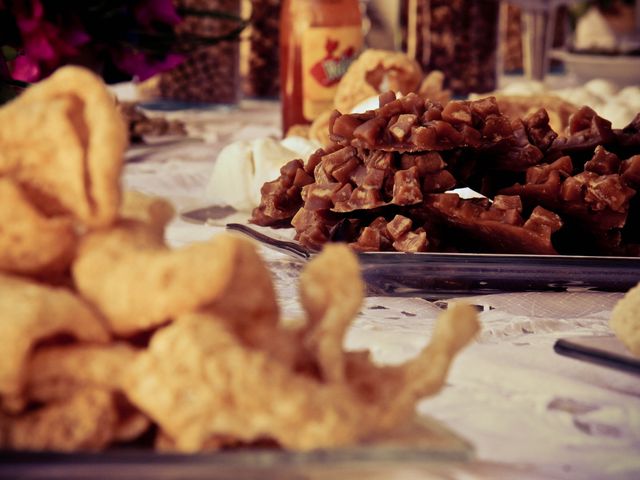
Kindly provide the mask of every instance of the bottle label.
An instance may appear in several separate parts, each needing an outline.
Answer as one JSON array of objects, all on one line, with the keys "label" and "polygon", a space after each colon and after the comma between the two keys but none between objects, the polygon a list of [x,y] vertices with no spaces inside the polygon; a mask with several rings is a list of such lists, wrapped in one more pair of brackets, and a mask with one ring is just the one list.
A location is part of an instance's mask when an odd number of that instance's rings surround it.
[{"label": "bottle label", "polygon": [[309,122],[319,115],[332,107],[337,85],[351,63],[355,58],[362,44],[362,32],[360,26],[347,26],[345,27],[316,27],[310,28],[304,32],[302,40],[302,51],[303,115]]}]

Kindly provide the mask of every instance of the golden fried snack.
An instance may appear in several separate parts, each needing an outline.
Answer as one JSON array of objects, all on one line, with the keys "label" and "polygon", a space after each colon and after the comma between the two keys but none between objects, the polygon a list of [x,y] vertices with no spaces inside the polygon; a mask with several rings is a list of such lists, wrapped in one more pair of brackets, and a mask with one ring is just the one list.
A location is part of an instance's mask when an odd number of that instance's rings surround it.
[{"label": "golden fried snack", "polygon": [[164,229],[175,215],[175,210],[170,202],[160,197],[147,195],[137,191],[129,190],[124,192],[119,214],[120,218],[140,221],[152,227],[162,238],[164,233]]},{"label": "golden fried snack", "polygon": [[[113,442],[129,442],[138,438],[150,428],[151,424],[151,420],[145,415],[130,405],[123,411],[122,407],[118,407],[118,420],[114,429],[113,438]],[[126,403],[126,398],[121,401]]]},{"label": "golden fried snack", "polygon": [[[304,376],[293,373],[288,366],[274,360],[262,351],[246,348],[225,325],[226,320],[212,315],[192,314],[180,318],[154,335],[148,351],[133,364],[125,388],[128,398],[138,407],[152,418],[175,443],[177,451],[194,452],[202,449],[211,436],[227,435],[246,442],[263,437],[275,438],[284,448],[305,450],[321,446],[344,445],[357,440],[358,420],[364,420],[356,402],[348,400],[352,395],[345,385],[324,385]],[[344,402],[339,410],[337,402]]]},{"label": "golden fried snack", "polygon": [[310,125],[296,124],[289,128],[284,136],[286,137],[295,136],[299,136],[305,138],[309,138]]},{"label": "golden fried snack", "polygon": [[300,296],[302,305],[308,317],[304,335],[305,339],[305,346],[317,362],[323,377],[326,381],[343,381],[345,369],[343,343],[346,330],[356,316],[361,305],[364,293],[364,284],[360,276],[360,268],[356,257],[347,249],[339,245],[327,244],[324,253],[310,262],[301,274],[300,281]]},{"label": "golden fried snack", "polygon": [[0,395],[11,397],[20,395],[25,381],[25,369],[29,353],[36,342],[61,334],[69,334],[81,341],[104,343],[109,340],[109,335],[99,316],[78,297],[66,289],[37,284],[21,278],[0,274],[0,337],[2,341],[0,349]]},{"label": "golden fried snack", "polygon": [[113,100],[101,79],[86,69],[71,66],[61,68],[47,79],[27,89],[23,94],[0,110],[0,124],[12,126],[0,130],[0,176],[10,176],[23,186],[32,203],[39,209],[49,214],[69,213],[90,227],[102,227],[111,224],[115,219],[120,201],[119,182],[124,150],[127,144],[127,132]]},{"label": "golden fried snack", "polygon": [[136,439],[150,427],[150,420],[136,409],[121,395],[124,373],[140,352],[128,344],[120,342],[106,345],[84,344],[73,344],[42,347],[35,351],[26,369],[26,384],[24,390],[24,400],[41,404],[47,404],[53,402],[62,402],[87,389],[99,389],[116,394],[115,401],[118,419],[114,429],[113,440],[122,442]]},{"label": "golden fried snack", "polygon": [[[317,329],[307,326],[304,335],[304,346],[310,346],[318,338],[322,348],[311,348],[307,353],[313,354],[325,379],[336,381],[346,381],[357,393],[360,400],[376,411],[370,414],[376,418],[371,432],[388,430],[411,415],[418,399],[436,393],[443,385],[450,364],[456,353],[475,337],[479,329],[476,310],[471,306],[464,304],[453,304],[439,317],[429,345],[416,358],[400,366],[388,367],[379,367],[373,364],[367,352],[341,352],[346,329],[359,309],[364,289],[356,259],[352,252],[342,245],[330,244],[325,246],[323,253],[308,264],[300,277],[300,296],[311,325],[317,325]],[[318,322],[313,320],[321,317],[322,321]]]},{"label": "golden fried snack", "polygon": [[422,79],[422,71],[420,65],[413,59],[403,53],[383,50],[367,49],[352,63],[339,83],[334,100],[334,107],[343,113],[349,113],[354,106],[366,99],[387,91],[399,92],[406,94],[417,90]]},{"label": "golden fried snack", "polygon": [[35,352],[31,358],[26,369],[26,375],[25,396],[28,400],[43,403],[67,398],[77,391],[89,387],[96,387],[111,391],[121,391],[122,380],[125,370],[135,359],[138,354],[138,350],[125,343],[111,343],[107,345],[76,344],[42,347]]},{"label": "golden fried snack", "polygon": [[636,356],[640,356],[640,283],[637,286],[628,291],[622,299],[617,303],[612,312],[610,320],[610,325],[619,340]]},{"label": "golden fried snack", "polygon": [[[208,242],[194,244],[180,250],[170,250],[160,241],[152,228],[139,222],[122,222],[110,230],[92,232],[85,237],[80,246],[78,256],[72,268],[78,290],[104,314],[111,329],[119,335],[129,335],[155,327],[181,314],[207,307],[222,311],[233,310],[238,329],[252,325],[252,329],[247,329],[247,336],[260,335],[261,324],[274,325],[278,320],[278,310],[269,273],[262,263],[249,241],[223,234]],[[224,299],[224,305],[215,305],[219,299]]]},{"label": "golden fried snack", "polygon": [[333,111],[333,109],[324,112],[317,117],[312,123],[309,128],[308,134],[308,138],[315,141],[324,146],[328,145],[332,143],[329,134],[329,121]]},{"label": "golden fried snack", "polygon": [[[230,251],[231,275],[224,280],[224,288],[207,302],[206,311],[227,319],[227,325],[244,344],[250,346],[260,346],[269,345],[272,341],[271,337],[279,322],[279,309],[270,272],[259,255],[253,243],[241,237],[232,235],[219,235],[209,243],[214,251],[221,245],[226,245],[221,251]],[[225,266],[224,272],[229,268]]]},{"label": "golden fried snack", "polygon": [[99,450],[105,447],[112,441],[118,418],[112,394],[101,389],[86,389],[78,392],[66,400],[50,404],[17,417],[8,417],[0,420],[6,430],[4,448],[19,450],[72,451],[85,450]]},{"label": "golden fried snack", "polygon": [[[384,432],[409,421],[414,416],[415,402],[422,396],[435,393],[441,387],[453,357],[478,331],[476,310],[469,306],[454,306],[439,319],[430,343],[417,358],[400,366],[378,367],[372,363],[367,352],[338,353],[346,325],[345,314],[355,315],[362,298],[362,287],[354,254],[344,245],[336,245],[326,249],[309,264],[303,275],[302,297],[309,314],[308,324],[302,331],[299,353],[308,356],[308,363],[316,362],[320,377],[311,370],[299,369],[298,358],[291,361],[272,352],[267,344],[247,345],[230,309],[225,316],[206,312],[183,315],[167,327],[157,331],[152,338],[148,350],[137,358],[125,379],[125,393],[134,405],[150,416],[160,426],[159,448],[192,452],[234,442],[248,443],[260,439],[271,439],[287,449],[305,450],[346,445]],[[271,327],[270,338],[275,345],[290,334],[278,325]],[[354,281],[357,285],[343,294],[336,291],[337,286],[323,285],[340,279],[342,287]],[[326,342],[315,337],[322,334],[328,337]]]},{"label": "golden fried snack", "polygon": [[76,236],[73,224],[69,217],[47,217],[31,205],[27,197],[18,185],[9,178],[0,177],[0,244],[0,271],[5,271],[31,275],[63,272],[70,264],[76,247]]},{"label": "golden fried snack", "polygon": [[[224,447],[229,447],[247,445],[247,443],[243,443],[234,438],[227,435],[216,435],[208,438],[206,442],[201,446],[200,451],[213,451],[218,450]],[[154,447],[157,451],[164,452],[174,452],[178,451],[175,441],[164,431],[160,430],[157,434],[154,443]]]},{"label": "golden fried snack", "polygon": [[409,421],[413,417],[416,400],[426,394],[431,394],[441,387],[451,360],[456,351],[474,335],[478,324],[462,323],[463,329],[459,334],[456,330],[461,324],[456,322],[440,328],[430,345],[419,358],[403,367],[376,367],[367,359],[367,368],[362,368],[347,382],[322,382],[295,372],[263,351],[245,348],[225,327],[225,320],[212,316],[191,314],[183,317],[154,335],[148,352],[139,357],[132,367],[125,390],[131,401],[160,425],[166,436],[159,443],[166,449],[193,452],[211,447],[212,440],[223,436],[246,442],[267,438],[275,440],[285,448],[301,450],[342,446],[376,435]]},{"label": "golden fried snack", "polygon": [[451,305],[439,317],[429,343],[418,356],[399,366],[377,368],[372,371],[370,365],[367,373],[362,376],[352,373],[349,379],[364,398],[374,398],[380,407],[376,414],[376,428],[380,431],[386,431],[393,428],[404,419],[410,418],[413,414],[416,402],[421,398],[433,395],[443,387],[450,366],[455,355],[475,337],[480,329],[476,309],[470,305],[460,303]]},{"label": "golden fried snack", "polygon": [[450,101],[452,94],[451,90],[444,89],[444,84],[445,76],[443,72],[438,70],[434,70],[428,73],[422,81],[418,90],[418,94],[421,96],[444,105]]},{"label": "golden fried snack", "polygon": [[552,129],[557,132],[563,132],[569,124],[569,117],[578,111],[578,107],[568,102],[553,94],[540,94],[528,96],[522,95],[507,95],[499,94],[493,94],[496,98],[500,111],[505,115],[513,119],[523,118],[537,111],[542,108],[546,110],[549,116],[549,123]]}]

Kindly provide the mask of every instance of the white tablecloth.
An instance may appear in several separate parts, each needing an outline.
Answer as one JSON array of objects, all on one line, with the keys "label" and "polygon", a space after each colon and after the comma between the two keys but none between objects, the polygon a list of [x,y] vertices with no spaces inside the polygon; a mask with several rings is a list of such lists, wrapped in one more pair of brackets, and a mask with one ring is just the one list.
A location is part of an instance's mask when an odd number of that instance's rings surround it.
[{"label": "white tablecloth", "polygon": [[[543,293],[502,294],[465,298],[481,308],[482,335],[457,358],[442,393],[420,402],[419,411],[440,420],[474,445],[478,461],[465,465],[451,465],[430,472],[440,478],[640,478],[640,383],[637,376],[559,356],[553,350],[553,344],[560,337],[609,333],[608,319],[613,306],[622,294],[589,292]],[[239,110],[179,113],[173,115],[188,120],[191,133],[205,138],[207,142],[187,144],[159,151],[125,166],[124,187],[167,197],[181,211],[206,205],[203,192],[218,151],[230,141],[271,134],[279,135],[277,106],[272,103],[246,102]],[[346,348],[370,348],[378,361],[394,363],[413,355],[426,343],[441,306],[418,298],[373,297],[367,299],[346,340]],[[285,255],[263,248],[263,253],[272,269],[284,312],[290,317],[300,314],[295,288],[301,265]],[[168,242],[175,247],[209,238],[223,230],[222,226],[191,224],[177,218],[169,226],[166,233]],[[415,478],[416,471],[408,468],[394,473],[392,478]]]}]

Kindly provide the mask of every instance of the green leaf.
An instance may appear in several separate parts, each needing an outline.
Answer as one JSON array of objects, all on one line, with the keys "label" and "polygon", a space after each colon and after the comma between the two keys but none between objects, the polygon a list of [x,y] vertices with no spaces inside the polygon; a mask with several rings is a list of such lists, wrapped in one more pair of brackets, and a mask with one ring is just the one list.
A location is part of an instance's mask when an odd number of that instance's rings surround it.
[{"label": "green leaf", "polygon": [[3,45],[0,49],[2,56],[8,61],[14,60],[18,55],[18,51],[14,48],[10,46],[6,45]]}]

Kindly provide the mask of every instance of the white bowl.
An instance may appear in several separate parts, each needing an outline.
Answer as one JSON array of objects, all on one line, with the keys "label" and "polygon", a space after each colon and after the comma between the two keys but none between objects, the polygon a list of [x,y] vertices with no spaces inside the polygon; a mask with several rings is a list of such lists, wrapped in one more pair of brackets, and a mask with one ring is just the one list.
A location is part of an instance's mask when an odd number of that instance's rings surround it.
[{"label": "white bowl", "polygon": [[632,85],[640,85],[640,56],[636,55],[613,55],[579,54],[560,50],[556,50],[551,53],[553,57],[563,61],[568,73],[573,75],[579,80],[584,82],[596,78],[600,78],[612,81],[620,87]]}]

